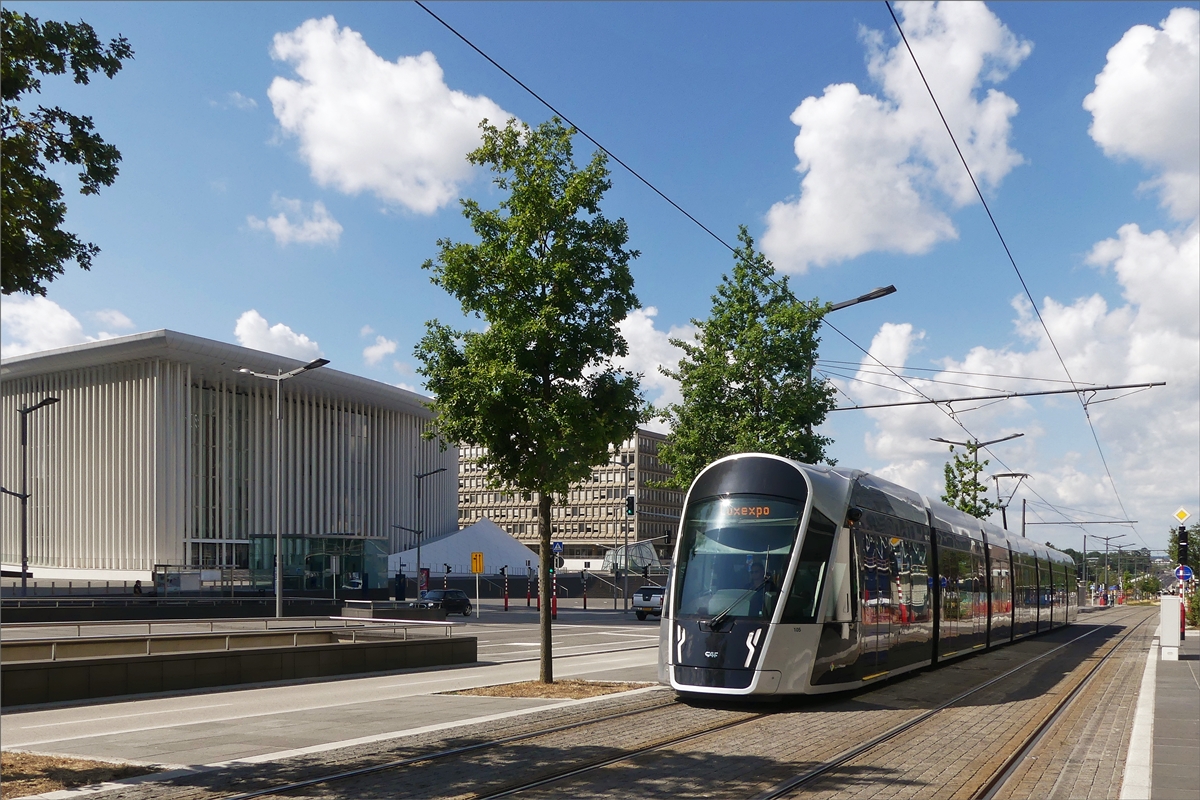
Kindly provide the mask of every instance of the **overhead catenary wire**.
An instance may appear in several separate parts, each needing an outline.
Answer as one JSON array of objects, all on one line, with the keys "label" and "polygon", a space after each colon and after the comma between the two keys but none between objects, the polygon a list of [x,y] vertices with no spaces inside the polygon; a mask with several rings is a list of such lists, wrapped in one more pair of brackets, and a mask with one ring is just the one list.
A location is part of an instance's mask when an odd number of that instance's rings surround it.
[{"label": "overhead catenary wire", "polygon": [[[419,0],[413,1],[435,20],[508,77],[553,113],[577,131],[594,145],[686,217],[736,255],[738,250],[688,212],[643,176],[610,151],[558,109],[518,78]],[[901,375],[880,362],[875,356],[823,317],[820,321],[919,395],[932,400]],[[768,280],[787,294],[794,303],[803,304],[790,289],[768,276]],[[977,439],[952,412],[938,406],[967,435]]]},{"label": "overhead catenary wire", "polygon": [[[689,220],[732,253],[737,254],[737,249],[690,213],[667,195],[650,181],[603,145],[566,115],[517,77],[471,41],[464,35],[435,13],[420,0],[414,0],[415,4],[419,7],[456,37],[478,54],[553,113],[577,131],[596,147],[618,164]],[[965,424],[957,417],[955,412],[934,402],[932,398],[923,392],[902,375],[881,361],[868,350],[860,345],[837,327],[831,323],[823,315],[821,322],[862,353],[866,357],[910,389],[912,393],[924,398],[945,414],[948,418],[973,440],[978,440],[979,437],[969,430]],[[782,285],[769,275],[768,280],[778,288],[782,289],[794,302],[802,303],[787,286]],[[987,448],[982,449],[1003,465],[1005,463]],[[1045,502],[1037,492],[1030,487],[1030,491]],[[1109,472],[1109,479],[1115,492],[1115,485]],[[893,17],[899,30],[900,26],[893,12]],[[1078,385],[1072,377],[1070,381],[1074,387]],[[1099,442],[1096,438],[1096,444],[1099,449]],[[1104,469],[1108,470],[1106,461]],[[804,303],[811,308],[812,304]],[[1035,303],[1033,310],[1037,311]],[[1095,432],[1093,428],[1093,436],[1095,439]],[[1041,319],[1040,312],[1037,318]],[[991,216],[990,209],[987,213]],[[903,30],[900,34],[903,38]],[[964,158],[964,166],[967,166]],[[888,7],[891,12],[890,3]],[[1004,246],[1007,252],[1007,245]],[[1101,457],[1103,461],[1103,451]],[[972,183],[974,179],[972,175]],[[1118,495],[1118,503],[1120,499]]]},{"label": "overhead catenary wire", "polygon": [[[1067,377],[1074,386],[1076,383],[1041,313],[989,206],[926,77],[889,0],[884,0],[890,15],[931,99],[990,222],[1048,340]],[[1110,485],[1123,515],[1128,516],[1110,469],[1084,397],[1079,393],[1078,398]],[[1148,544],[1132,523],[1130,527],[1144,544]]]}]

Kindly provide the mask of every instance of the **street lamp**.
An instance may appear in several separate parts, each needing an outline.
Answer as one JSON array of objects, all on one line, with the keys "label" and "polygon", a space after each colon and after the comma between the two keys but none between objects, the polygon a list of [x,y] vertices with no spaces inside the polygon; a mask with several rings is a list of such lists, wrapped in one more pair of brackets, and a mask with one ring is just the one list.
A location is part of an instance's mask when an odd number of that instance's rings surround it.
[{"label": "street lamp", "polygon": [[[967,442],[953,441],[938,437],[931,437],[930,440],[951,445],[956,445],[974,449],[975,474],[977,475],[979,471],[979,464],[978,453],[979,449],[998,443],[1024,436],[1024,433],[1015,433],[998,439],[981,442],[977,439]],[[977,504],[977,490],[974,490],[972,498],[972,504]],[[978,482],[973,480],[973,484]]]},{"label": "street lamp", "polygon": [[330,363],[328,359],[320,358],[287,372],[278,369],[276,374],[260,373],[244,367],[235,371],[275,382],[275,426],[274,447],[275,451],[274,490],[275,561],[274,573],[276,604],[276,618],[283,619],[283,588],[282,531],[281,508],[281,474],[282,464],[281,441],[281,382],[305,372],[316,369]]},{"label": "street lamp", "polygon": [[[885,287],[879,287],[867,293],[852,299],[831,304],[824,312],[825,314],[889,295],[898,291],[894,285],[889,285]],[[815,366],[815,359],[809,363],[808,387],[813,386],[813,373]],[[806,426],[808,436],[812,436],[812,424]]]},{"label": "street lamp", "polygon": [[1106,544],[1104,563],[1104,584],[1102,589],[1107,599],[1107,587],[1111,577],[1109,574],[1109,558],[1108,558],[1110,542],[1117,539],[1125,537],[1128,534],[1119,534],[1117,535],[1105,537],[1101,536],[1096,537],[1104,540]]},{"label": "street lamp", "polygon": [[889,286],[877,288],[865,294],[853,299],[832,304],[828,308],[827,313],[865,302],[880,298],[896,292],[897,290],[894,285],[887,285]]},{"label": "street lamp", "polygon": [[416,596],[421,597],[421,538],[425,533],[425,528],[420,528],[421,520],[421,483],[426,477],[447,471],[445,467],[440,467],[432,469],[426,473],[419,473],[413,476],[416,480],[416,523],[419,527],[416,531]]},{"label": "street lamp", "polygon": [[20,439],[22,458],[22,471],[21,492],[17,493],[0,486],[0,491],[20,499],[21,503],[21,596],[27,596],[27,540],[28,500],[30,496],[27,485],[27,418],[29,414],[39,409],[60,402],[58,397],[46,397],[32,407],[22,406],[18,411],[21,417]]}]

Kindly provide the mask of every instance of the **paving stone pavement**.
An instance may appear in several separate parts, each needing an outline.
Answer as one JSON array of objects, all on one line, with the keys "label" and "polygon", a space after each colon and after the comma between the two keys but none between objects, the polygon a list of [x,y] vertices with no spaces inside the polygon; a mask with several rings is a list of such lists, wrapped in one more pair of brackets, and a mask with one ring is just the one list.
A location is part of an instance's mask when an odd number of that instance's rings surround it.
[{"label": "paving stone pavement", "polygon": [[1050,800],[1115,800],[1119,797],[1141,679],[1154,630],[1153,614],[1100,669],[1088,686],[1022,763],[997,795],[998,799],[1046,798]]},{"label": "paving stone pavement", "polygon": [[[209,800],[231,791],[241,791],[522,733],[630,709],[645,709],[642,715],[474,752],[462,756],[303,791],[305,798],[410,798],[460,797],[500,788],[522,778],[625,753],[722,722],[745,721],[731,730],[641,754],[630,761],[526,794],[540,798],[729,798],[753,796],[871,737],[1080,634],[1090,625],[1102,625],[1087,644],[1045,659],[1037,673],[1022,672],[941,715],[932,732],[896,738],[875,757],[851,763],[802,795],[825,798],[950,798],[969,789],[973,776],[990,774],[998,764],[1004,744],[1022,741],[1041,712],[1054,704],[1070,671],[1083,667],[1118,634],[1120,614],[1113,612],[1084,619],[1084,624],[968,658],[848,696],[799,699],[780,706],[704,706],[674,702],[666,690],[623,696],[421,737],[397,739],[268,764],[235,766],[167,783],[151,782],[104,794],[105,799],[138,800],[167,796],[190,800]],[[1033,793],[1048,787],[1058,797],[1115,797],[1090,791],[1114,781],[1097,764],[1117,752],[1112,764],[1123,764],[1122,735],[1131,713],[1140,674],[1131,664],[1145,663],[1145,648],[1130,648],[1140,653],[1131,659],[1115,659],[1101,671],[1093,704],[1075,712],[1074,723],[1094,728],[1090,739],[1064,737],[1059,747],[1018,776]],[[1051,794],[1015,794],[1009,796],[1043,797]],[[1089,794],[1070,794],[1085,786]]]}]

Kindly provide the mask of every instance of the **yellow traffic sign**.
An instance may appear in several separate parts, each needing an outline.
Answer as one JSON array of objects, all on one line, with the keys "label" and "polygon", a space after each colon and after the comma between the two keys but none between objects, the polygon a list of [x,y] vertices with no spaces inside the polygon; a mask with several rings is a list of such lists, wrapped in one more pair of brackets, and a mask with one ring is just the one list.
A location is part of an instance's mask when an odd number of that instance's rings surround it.
[{"label": "yellow traffic sign", "polygon": [[1190,516],[1190,514],[1184,507],[1180,507],[1173,516],[1180,524],[1184,523]]},{"label": "yellow traffic sign", "polygon": [[483,552],[472,552],[471,557],[471,572],[475,574],[482,574],[484,571],[484,556]]}]

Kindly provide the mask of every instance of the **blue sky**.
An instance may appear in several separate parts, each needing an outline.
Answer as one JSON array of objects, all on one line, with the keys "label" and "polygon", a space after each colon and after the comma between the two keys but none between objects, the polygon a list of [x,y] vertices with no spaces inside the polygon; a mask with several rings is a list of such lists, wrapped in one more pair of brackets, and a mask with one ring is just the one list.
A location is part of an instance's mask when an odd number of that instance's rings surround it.
[{"label": "blue sky", "polygon": [[[43,20],[87,20],[103,38],[126,35],[137,55],[116,78],[81,87],[47,78],[40,101],[94,116],[98,131],[124,154],[118,181],[95,198],[75,195],[72,170],[60,170],[71,203],[67,227],[103,249],[90,274],[71,267],[42,300],[4,298],[4,356],[161,327],[306,357],[323,354],[337,369],[419,389],[411,352],[428,318],[459,322],[459,309],[419,268],[442,237],[467,238],[457,199],[497,200],[486,176],[463,166],[479,117],[509,115],[537,124],[550,112],[413,3],[9,3]],[[1068,386],[1010,264],[953,151],[883,3],[713,3],[434,3],[429,7],[728,242],[745,223],[802,296],[841,301],[890,282],[897,294],[835,313],[829,321],[889,366],[1031,378],[970,377],[971,387],[925,382],[920,391],[937,398]],[[1165,380],[1169,386],[1089,407],[1095,435],[1075,397],[1008,401],[950,417],[933,407],[834,413],[826,426],[839,465],[863,467],[936,496],[946,452],[929,437],[994,439],[1018,431],[1027,435],[996,447],[991,468],[1032,474],[1013,501],[1029,500],[1031,521],[1108,517],[1140,520],[1124,541],[1159,549],[1178,506],[1200,515],[1200,269],[1197,254],[1200,65],[1196,3],[900,4],[896,10],[1075,381],[1100,385]],[[614,163],[605,213],[628,221],[641,312],[627,322],[632,368],[645,373],[648,399],[670,399],[675,390],[655,369],[673,358],[665,337],[707,313],[713,289],[732,262],[727,250]],[[846,403],[895,402],[910,390],[827,327],[821,354]],[[1037,538],[1079,547],[1079,528],[1042,527]],[[955,372],[905,373],[963,383]],[[592,150],[579,138],[579,161]]]}]

